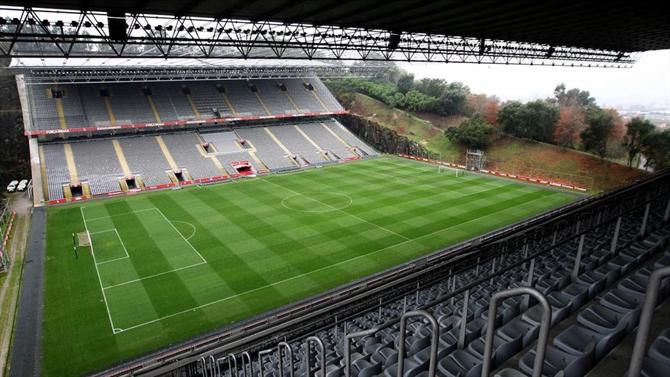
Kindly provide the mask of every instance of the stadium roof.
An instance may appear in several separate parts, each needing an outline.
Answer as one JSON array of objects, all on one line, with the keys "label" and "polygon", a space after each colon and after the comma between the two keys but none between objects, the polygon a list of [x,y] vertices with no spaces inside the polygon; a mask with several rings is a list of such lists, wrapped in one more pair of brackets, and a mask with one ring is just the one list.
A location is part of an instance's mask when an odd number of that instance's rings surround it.
[{"label": "stadium roof", "polygon": [[552,45],[629,52],[670,48],[670,21],[658,2],[619,0],[604,2],[546,0],[500,1],[470,1],[344,0],[302,1],[278,0],[235,0],[222,2],[218,0],[117,0],[113,2],[98,0],[1,0],[4,4],[25,7],[38,7],[79,10],[136,12],[180,16],[194,16],[235,19],[262,20],[387,30],[395,32],[437,34],[545,44]]}]

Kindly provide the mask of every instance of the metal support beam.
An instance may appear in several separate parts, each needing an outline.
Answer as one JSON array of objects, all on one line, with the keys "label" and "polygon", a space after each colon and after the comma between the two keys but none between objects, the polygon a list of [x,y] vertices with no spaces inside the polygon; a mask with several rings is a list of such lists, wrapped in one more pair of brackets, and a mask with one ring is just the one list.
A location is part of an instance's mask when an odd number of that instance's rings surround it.
[{"label": "metal support beam", "polygon": [[641,226],[639,236],[643,238],[646,234],[647,227],[650,210],[651,204],[651,202],[648,202],[645,207],[643,218]]},{"label": "metal support beam", "polygon": [[[97,21],[106,18],[106,13],[93,11],[70,11],[26,8],[0,8],[0,17],[18,20],[18,24],[8,22],[0,31],[0,56],[16,57],[115,58],[139,57],[146,59],[196,58],[201,59],[233,58],[242,59],[299,59],[436,62],[455,63],[577,66],[600,67],[626,67],[637,61],[637,54],[626,52],[550,45],[546,44],[433,34],[406,32],[376,29],[276,22],[272,21],[156,15],[140,13],[126,14],[127,38],[121,42],[112,40],[108,26]],[[35,19],[52,21],[50,27],[35,22]],[[398,42],[394,49],[388,49],[391,41]],[[59,21],[64,25],[59,27],[54,24]]]},{"label": "metal support beam", "polygon": [[[526,282],[526,286],[532,288],[533,284],[534,271],[535,267],[536,258],[532,258],[530,263],[530,267],[528,272],[528,276]],[[525,295],[524,300],[521,308],[522,312],[524,312],[529,308],[530,304],[530,295]]]},{"label": "metal support beam", "polygon": [[576,256],[575,258],[575,262],[572,273],[572,279],[575,280],[579,275],[582,257],[585,238],[585,234],[582,234],[579,239],[579,243]]},{"label": "metal support beam", "polygon": [[614,234],[611,241],[610,252],[610,254],[615,254],[616,252],[619,235],[621,226],[622,219],[622,215],[617,218]]},{"label": "metal support beam", "polygon": [[470,291],[469,289],[465,291],[463,303],[461,321],[458,340],[458,348],[463,349],[465,345],[465,339],[467,327],[467,314],[469,305],[470,295]]}]

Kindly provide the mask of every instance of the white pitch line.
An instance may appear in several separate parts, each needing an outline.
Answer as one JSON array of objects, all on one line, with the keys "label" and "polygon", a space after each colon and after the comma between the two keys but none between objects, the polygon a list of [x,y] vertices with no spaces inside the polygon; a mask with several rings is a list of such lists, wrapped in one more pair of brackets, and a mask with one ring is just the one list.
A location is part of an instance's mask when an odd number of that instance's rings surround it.
[{"label": "white pitch line", "polygon": [[173,223],[180,223],[189,225],[192,228],[193,232],[189,235],[190,236],[185,238],[188,240],[189,240],[197,233],[196,228],[192,223],[184,221],[176,220],[169,220]]},{"label": "white pitch line", "polygon": [[[137,210],[128,212],[120,213],[111,215],[103,216],[87,219],[88,222],[94,221],[116,217],[123,216],[131,214],[139,213],[143,212],[150,211],[157,209],[157,208],[153,207],[155,208],[150,208]],[[83,208],[85,208],[86,207],[81,207],[83,213]]]},{"label": "white pitch line", "polygon": [[385,231],[391,233],[400,237],[406,240],[411,240],[411,239],[385,227],[375,224],[356,215],[350,213],[338,208],[322,202],[317,199],[311,197],[300,193],[284,186],[278,184],[271,181],[267,179],[264,181],[291,192],[296,195],[299,195],[310,199],[316,202],[331,208],[336,211],[340,212],[353,217],[363,222],[367,223]]},{"label": "white pitch line", "polygon": [[191,248],[201,259],[204,263],[207,263],[207,261],[195,248],[179,231],[174,225],[164,214],[159,208],[153,208],[158,211],[165,220],[165,221],[169,223],[170,225]]},{"label": "white pitch line", "polygon": [[105,292],[101,279],[100,273],[98,268],[98,264],[96,259],[94,250],[92,242],[90,238],[90,234],[88,230],[87,225],[86,219],[84,215],[83,207],[80,207],[81,214],[82,218],[89,240],[92,255],[94,260],[94,264],[101,290],[106,309],[107,311],[108,317],[113,334],[116,334],[118,331],[114,326],[111,314]]},{"label": "white pitch line", "polygon": [[[118,287],[123,286],[141,281],[153,278],[175,272],[207,264],[208,262],[204,261],[198,263],[182,267],[167,271],[131,280],[120,283],[107,286],[104,287],[105,290]],[[105,262],[100,262],[103,263]]]}]

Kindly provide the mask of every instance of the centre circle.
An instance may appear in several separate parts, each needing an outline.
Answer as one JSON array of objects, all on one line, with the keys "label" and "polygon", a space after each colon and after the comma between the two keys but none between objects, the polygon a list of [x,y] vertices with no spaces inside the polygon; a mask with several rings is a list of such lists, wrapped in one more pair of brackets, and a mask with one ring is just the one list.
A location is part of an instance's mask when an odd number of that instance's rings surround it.
[{"label": "centre circle", "polygon": [[291,196],[284,198],[281,203],[285,208],[292,210],[304,212],[317,213],[329,212],[341,210],[348,207],[352,204],[352,198],[346,194],[331,192],[304,192],[306,193],[295,194]]}]

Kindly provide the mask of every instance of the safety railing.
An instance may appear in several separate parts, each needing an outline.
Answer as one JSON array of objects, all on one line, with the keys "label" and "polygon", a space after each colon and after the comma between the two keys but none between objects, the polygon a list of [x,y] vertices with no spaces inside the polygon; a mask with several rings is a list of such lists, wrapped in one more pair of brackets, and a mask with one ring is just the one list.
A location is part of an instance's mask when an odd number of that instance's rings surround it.
[{"label": "safety railing", "polygon": [[528,295],[532,296],[538,300],[543,310],[537,346],[536,356],[534,362],[532,377],[541,377],[544,360],[547,347],[551,322],[551,308],[545,296],[535,289],[527,287],[519,287],[496,293],[492,296],[489,307],[482,371],[481,377],[488,377],[490,372],[492,362],[491,361],[493,350],[494,332],[498,305],[500,301],[512,297],[522,295]]},{"label": "safety railing", "polygon": [[439,327],[434,317],[426,311],[420,310],[415,311],[411,311],[402,315],[400,322],[400,333],[398,341],[398,352],[397,373],[397,377],[404,376],[405,347],[406,327],[408,319],[412,317],[422,317],[427,320],[431,325],[431,343],[429,365],[428,377],[435,377],[437,357],[437,351],[439,336]]},{"label": "safety railing", "polygon": [[644,357],[649,337],[650,329],[659,294],[661,287],[661,283],[664,278],[670,277],[670,266],[653,271],[650,277],[647,287],[642,311],[629,367],[627,377],[639,377],[642,367]]},{"label": "safety railing", "polygon": [[305,360],[305,377],[311,377],[311,343],[316,343],[320,354],[320,364],[321,376],[325,376],[326,369],[325,347],[323,341],[319,337],[315,336],[311,336],[306,339],[304,344]]}]

